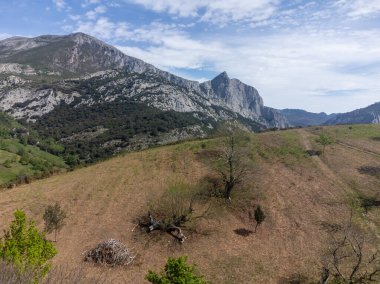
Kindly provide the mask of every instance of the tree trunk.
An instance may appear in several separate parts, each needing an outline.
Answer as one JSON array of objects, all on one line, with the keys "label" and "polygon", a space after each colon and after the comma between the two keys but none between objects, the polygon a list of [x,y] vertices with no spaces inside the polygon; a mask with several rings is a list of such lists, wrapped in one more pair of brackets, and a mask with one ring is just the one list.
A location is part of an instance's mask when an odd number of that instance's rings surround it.
[{"label": "tree trunk", "polygon": [[257,228],[259,224],[257,221],[256,224],[254,232],[256,233],[257,229]]},{"label": "tree trunk", "polygon": [[321,277],[318,283],[319,284],[326,284],[330,274],[330,272],[328,268],[324,267],[323,270]]},{"label": "tree trunk", "polygon": [[[165,224],[161,221],[159,220],[155,220],[150,212],[148,212],[148,224],[140,223],[140,226],[147,228],[147,232],[151,232],[155,230],[159,230],[168,233],[177,239],[180,243],[184,242],[186,238],[182,231],[180,227],[182,223],[186,221],[186,216],[182,215],[175,219],[173,221],[171,224]],[[191,209],[189,209],[189,214],[191,213]]]},{"label": "tree trunk", "polygon": [[229,182],[226,182],[225,187],[225,198],[231,200],[231,195],[233,188],[234,184],[233,186],[233,183]]}]

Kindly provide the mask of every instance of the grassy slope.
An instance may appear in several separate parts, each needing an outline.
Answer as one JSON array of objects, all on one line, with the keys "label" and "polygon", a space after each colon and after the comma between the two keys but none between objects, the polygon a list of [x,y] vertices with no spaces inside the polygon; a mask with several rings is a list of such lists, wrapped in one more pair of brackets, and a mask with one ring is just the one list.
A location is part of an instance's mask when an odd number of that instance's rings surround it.
[{"label": "grassy slope", "polygon": [[[250,156],[256,164],[248,181],[242,189],[236,191],[231,204],[214,201],[209,218],[199,222],[197,233],[185,232],[188,238],[183,245],[178,245],[170,236],[157,233],[146,235],[134,230],[136,219],[147,211],[147,204],[159,197],[173,180],[184,180],[194,185],[211,170],[200,161],[198,152],[215,148],[216,140],[195,141],[152,149],[114,158],[98,164],[0,193],[0,230],[6,227],[12,217],[12,212],[17,208],[22,208],[43,228],[42,215],[45,206],[59,200],[70,214],[57,245],[60,252],[54,260],[54,264],[67,264],[73,267],[81,263],[81,252],[92,247],[102,240],[110,238],[120,239],[139,253],[133,265],[127,268],[115,268],[112,273],[115,282],[144,283],[143,277],[148,269],[160,270],[168,256],[188,255],[190,260],[197,263],[201,272],[214,283],[274,283],[298,273],[318,277],[321,253],[324,249],[330,236],[325,225],[341,224],[349,215],[352,191],[372,191],[379,182],[374,178],[364,187],[360,182],[368,177],[357,174],[356,167],[363,162],[380,163],[379,158],[335,144],[327,148],[323,161],[331,170],[332,174],[327,176],[312,159],[303,154],[301,132],[295,130],[254,134],[250,142]],[[233,230],[240,228],[253,229],[254,224],[248,218],[247,209],[257,202],[261,204],[268,217],[258,232],[247,237],[238,236]],[[378,232],[380,224],[378,219],[379,209],[373,209],[367,217],[357,214],[356,221],[370,233]],[[87,273],[100,274],[106,269],[87,265]],[[357,179],[356,188],[352,188],[352,179]],[[314,134],[310,132],[308,137],[312,140]],[[348,156],[351,162],[347,163]]]},{"label": "grassy slope", "polygon": [[[41,150],[37,147],[20,143],[19,139],[13,138],[12,129],[21,129],[23,128],[19,123],[9,116],[1,112],[0,113],[0,185],[16,182],[18,177],[22,175],[26,175],[32,177],[38,177],[45,171],[50,170],[54,170],[66,167],[64,161],[58,157]],[[21,157],[22,153],[27,159],[27,161],[21,162]]]},{"label": "grassy slope", "polygon": [[[311,128],[310,131],[312,134],[317,135],[322,131],[328,133],[336,142],[327,148],[327,153],[323,159],[327,166],[335,172],[337,176],[343,179],[349,189],[353,199],[362,197],[371,199],[380,200],[380,195],[379,191],[380,185],[380,179],[374,176],[359,173],[358,169],[361,167],[380,167],[380,124],[371,124],[367,125],[346,125],[325,127],[321,129]],[[380,233],[380,208],[375,208],[368,212],[367,216],[368,223],[362,225],[373,230],[379,237]],[[353,206],[364,214],[364,211],[358,207],[358,202],[354,202]]]}]

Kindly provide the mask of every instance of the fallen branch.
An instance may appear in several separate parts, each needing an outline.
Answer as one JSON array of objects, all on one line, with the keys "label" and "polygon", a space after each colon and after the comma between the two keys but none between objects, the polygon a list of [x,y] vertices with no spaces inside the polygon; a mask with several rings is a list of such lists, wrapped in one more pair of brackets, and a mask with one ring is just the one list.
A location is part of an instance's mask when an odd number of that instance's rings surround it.
[{"label": "fallen branch", "polygon": [[186,237],[183,233],[181,228],[179,227],[182,225],[188,220],[188,215],[185,215],[175,216],[169,221],[155,220],[152,215],[151,212],[148,212],[148,223],[140,223],[139,225],[144,228],[146,228],[147,232],[151,232],[155,230],[159,230],[168,233],[174,237],[181,243],[185,242]]}]

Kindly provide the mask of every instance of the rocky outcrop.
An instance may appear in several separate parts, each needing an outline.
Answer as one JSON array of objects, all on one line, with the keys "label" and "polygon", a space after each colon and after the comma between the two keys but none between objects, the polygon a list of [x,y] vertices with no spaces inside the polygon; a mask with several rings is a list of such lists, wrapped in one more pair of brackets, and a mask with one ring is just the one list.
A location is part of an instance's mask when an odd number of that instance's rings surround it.
[{"label": "rocky outcrop", "polygon": [[267,127],[274,127],[283,128],[291,126],[286,119],[281,113],[274,109],[263,106],[263,100],[256,89],[254,87],[247,85],[236,79],[230,79],[225,71],[212,80],[204,83],[200,84],[200,88],[213,103],[217,105],[221,105],[245,117],[259,122]]},{"label": "rocky outcrop", "polygon": [[74,99],[80,95],[76,92],[67,94],[51,89],[36,90],[25,88],[20,88],[18,87],[4,93],[0,94],[0,109],[8,113],[17,119],[24,118],[30,121],[35,121],[39,117],[53,110],[57,106],[62,103],[70,104]]}]

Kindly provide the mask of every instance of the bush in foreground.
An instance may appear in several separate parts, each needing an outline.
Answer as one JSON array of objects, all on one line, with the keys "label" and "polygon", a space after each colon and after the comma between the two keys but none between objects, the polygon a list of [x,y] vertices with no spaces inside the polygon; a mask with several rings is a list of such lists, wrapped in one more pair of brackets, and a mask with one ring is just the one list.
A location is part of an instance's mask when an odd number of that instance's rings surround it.
[{"label": "bush in foreground", "polygon": [[41,278],[47,274],[51,266],[49,261],[56,255],[57,251],[53,244],[45,239],[45,235],[43,232],[39,232],[32,221],[28,221],[25,213],[18,209],[14,214],[15,219],[11,223],[10,228],[5,234],[3,238],[0,242],[0,259],[15,266],[21,274],[32,271],[37,279]]},{"label": "bush in foreground", "polygon": [[194,265],[187,264],[187,257],[179,257],[178,259],[169,257],[164,269],[160,274],[155,273],[157,272],[149,271],[146,277],[146,281],[147,279],[150,283],[157,284],[183,284],[187,283],[192,284],[207,284],[203,277],[196,274]]}]

